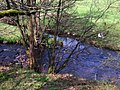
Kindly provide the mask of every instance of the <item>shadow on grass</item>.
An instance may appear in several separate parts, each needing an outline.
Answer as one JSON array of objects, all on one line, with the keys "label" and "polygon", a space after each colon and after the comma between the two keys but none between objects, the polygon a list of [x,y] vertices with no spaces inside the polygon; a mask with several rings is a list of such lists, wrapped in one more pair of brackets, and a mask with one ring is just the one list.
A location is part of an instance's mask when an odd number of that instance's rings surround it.
[{"label": "shadow on grass", "polygon": [[[12,81],[16,83],[12,86],[11,85],[12,89],[13,90],[14,90],[14,88],[20,84],[26,77],[29,78],[31,73],[33,72],[26,72],[22,71],[22,69],[17,68],[13,68],[11,69],[6,71],[0,72],[0,84],[5,83],[10,80],[14,80]],[[8,82],[8,84],[9,84],[9,83]],[[0,90],[1,90],[1,89],[0,88]]]},{"label": "shadow on grass", "polygon": [[15,68],[11,69],[7,71],[0,72],[0,90],[29,90],[29,89],[31,90],[35,90],[40,87],[45,83],[43,82],[47,82],[48,81],[48,77],[46,75],[37,73],[31,70],[29,70],[18,68]]},{"label": "shadow on grass", "polygon": [[55,80],[49,81],[40,88],[36,90],[95,90],[96,87],[94,87],[98,85],[97,84],[95,81],[90,81],[83,79],[68,75],[69,74],[64,74],[66,75],[60,75],[60,77]]},{"label": "shadow on grass", "polygon": [[96,89],[101,90],[120,90],[117,86],[109,84],[101,83],[101,84],[95,81],[90,81],[89,79],[89,81],[84,79],[75,77],[69,74],[40,74],[35,72],[31,70],[22,69],[18,68],[20,69],[16,69],[14,68],[10,70],[5,72],[0,73],[0,90],[98,90]]},{"label": "shadow on grass", "polygon": [[120,90],[120,87],[119,87],[115,85],[113,85],[109,83],[110,84],[101,81],[100,83],[99,81],[87,80],[82,78],[78,78],[68,74],[63,74],[65,75],[60,75],[60,78],[59,75],[57,75],[53,76],[56,77],[58,76],[58,78],[47,82],[40,88],[35,90]]},{"label": "shadow on grass", "polygon": [[[14,73],[15,75],[14,69],[8,70],[7,71],[7,67],[3,66],[2,70],[4,68],[3,72],[1,69],[0,76],[0,84],[10,79],[11,78],[15,78]],[[2,66],[1,65],[1,67],[2,67]]]}]

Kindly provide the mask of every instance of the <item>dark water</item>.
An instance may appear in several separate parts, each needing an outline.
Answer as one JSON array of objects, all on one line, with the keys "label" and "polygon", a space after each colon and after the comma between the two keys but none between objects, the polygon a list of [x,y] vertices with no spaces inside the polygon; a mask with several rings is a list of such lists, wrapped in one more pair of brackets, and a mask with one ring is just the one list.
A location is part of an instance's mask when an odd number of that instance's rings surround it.
[{"label": "dark water", "polygon": [[25,54],[25,47],[24,49],[21,45],[15,44],[0,44],[0,65],[7,65],[14,62],[17,58],[17,57]]},{"label": "dark water", "polygon": [[[84,43],[80,43],[74,52],[70,59],[68,66],[63,69],[60,73],[67,73],[75,75],[75,76],[84,78],[92,80],[96,80],[113,81],[117,83],[115,84],[120,84],[120,53],[114,51],[101,48],[98,48]],[[63,40],[63,47],[59,47],[56,51],[56,53],[59,53],[59,55],[56,54],[56,59],[59,60],[60,60],[60,64],[68,57],[70,53],[74,48],[78,42],[76,40],[69,38],[58,37],[58,40]],[[0,48],[0,52],[2,50],[4,50],[4,52],[1,52],[0,55],[0,62],[4,62],[1,60],[8,60],[10,57],[12,61],[13,60],[14,60],[16,56],[21,54],[21,55],[25,53],[25,51],[23,47],[19,45],[5,45],[1,44]],[[46,51],[45,53],[44,60],[48,60],[47,53]],[[8,59],[6,58],[7,56],[8,58]],[[2,59],[5,58],[7,59]]]},{"label": "dark water", "polygon": [[[60,72],[61,73],[69,73],[75,75],[75,76],[89,79],[94,80],[99,80],[110,81],[114,81],[119,84],[120,84],[120,53],[114,51],[101,48],[94,47],[94,46],[83,43],[80,43],[77,48],[74,52],[70,60],[69,65]],[[64,41],[64,45],[63,48],[60,49],[60,56],[59,54],[58,58],[58,60],[61,56],[63,61],[64,60],[74,48],[78,42],[76,40],[68,38],[58,37],[58,40],[62,40]]]}]

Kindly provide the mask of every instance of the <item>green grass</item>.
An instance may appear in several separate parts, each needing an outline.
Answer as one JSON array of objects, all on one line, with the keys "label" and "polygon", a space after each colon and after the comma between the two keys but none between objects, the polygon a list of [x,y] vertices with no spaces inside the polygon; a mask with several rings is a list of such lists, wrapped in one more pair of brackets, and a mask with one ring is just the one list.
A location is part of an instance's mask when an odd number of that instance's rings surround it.
[{"label": "green grass", "polygon": [[12,89],[13,90],[13,89],[16,90],[25,90],[29,89],[29,88],[33,90],[34,88],[34,90],[38,88],[42,87],[42,86],[45,82],[49,80],[49,77],[48,77],[44,75],[39,74],[29,70],[17,69],[19,70],[15,69],[12,69],[12,70],[6,73],[0,73],[0,83],[1,81],[0,86],[0,90],[5,90],[3,89],[8,90]]},{"label": "green grass", "polygon": [[21,38],[20,33],[17,27],[15,26],[9,25],[4,23],[0,23],[0,40],[3,41],[7,41],[11,43],[18,42]]},{"label": "green grass", "polygon": [[[107,0],[84,0],[82,1],[77,1],[76,5],[75,6],[75,10],[77,7],[77,13],[81,16],[90,15],[88,14],[95,16],[99,15],[100,13],[101,15],[101,11],[104,11],[107,7],[109,4],[111,2]],[[118,22],[116,21],[120,22],[120,18],[119,7],[120,1],[116,1],[118,2],[113,3],[110,7],[106,12],[105,15],[100,19],[103,19],[109,22]],[[115,1],[116,0],[111,0],[111,1]]]},{"label": "green grass", "polygon": [[[77,15],[81,17],[85,17],[86,16],[88,17],[89,15],[92,16],[92,22],[96,24],[96,28],[95,26],[94,31],[109,31],[108,35],[103,39],[91,37],[92,38],[87,40],[90,41],[95,41],[97,46],[106,47],[107,47],[111,49],[118,49],[116,50],[120,49],[120,38],[119,40],[120,36],[120,14],[119,10],[120,6],[119,7],[120,1],[118,1],[112,4],[110,7],[102,17],[96,22],[95,23],[96,19],[103,13],[100,11],[104,11],[107,7],[110,2],[109,0],[83,0],[81,1],[77,1],[77,3],[76,3],[74,8],[72,9],[75,10],[76,10]],[[77,32],[77,34],[82,34],[78,32]],[[110,1],[114,1],[116,0],[112,0]],[[106,25],[103,24],[106,23]],[[91,7],[91,11],[90,9]],[[92,2],[93,1],[95,2]],[[108,28],[109,27],[111,28]]]},{"label": "green grass", "polygon": [[[102,39],[100,40],[98,39],[96,40],[99,45],[101,42],[101,46],[107,46],[111,48],[115,49],[119,48],[120,51],[120,38],[119,40],[120,36],[120,23],[115,23],[117,24],[112,27],[108,29],[104,29],[102,28],[104,32],[105,31],[109,31],[108,35],[104,38],[106,39]],[[112,25],[113,24],[107,24],[106,28],[107,27],[108,27]],[[102,25],[98,26],[100,27],[101,26],[102,27]]]},{"label": "green grass", "polygon": [[84,79],[80,78],[77,78],[72,76],[68,74],[61,75],[59,74],[40,74],[35,72],[31,70],[22,69],[18,68],[17,69],[13,68],[7,71],[4,71],[0,72],[0,90],[69,90],[67,89],[72,90],[75,88],[78,90],[78,89],[81,90],[111,90],[109,89],[114,90],[119,90],[120,88],[118,86],[107,83],[105,83],[101,81],[99,83],[94,81],[88,81]]}]

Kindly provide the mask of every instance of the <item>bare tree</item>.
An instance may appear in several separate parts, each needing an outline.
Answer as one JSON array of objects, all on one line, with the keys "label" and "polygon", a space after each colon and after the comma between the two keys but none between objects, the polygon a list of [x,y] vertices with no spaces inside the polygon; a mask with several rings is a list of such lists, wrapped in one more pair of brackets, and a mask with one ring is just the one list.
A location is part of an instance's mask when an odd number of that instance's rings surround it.
[{"label": "bare tree", "polygon": [[[83,42],[90,38],[94,36],[95,38],[98,33],[100,33],[98,31],[94,32],[92,31],[95,29],[96,23],[106,12],[110,7],[113,2],[110,3],[102,12],[96,19],[94,23],[93,21],[93,17],[94,18],[91,11],[92,10],[92,6],[91,6],[89,14],[83,17],[78,16],[75,12],[74,10],[73,12],[67,11],[72,7],[73,7],[75,3],[77,0],[31,0],[6,0],[7,9],[13,9],[13,11],[16,7],[18,9],[9,13],[6,13],[3,15],[0,14],[0,17],[3,17],[4,15],[9,16],[16,16],[16,22],[19,29],[21,33],[23,42],[24,44],[27,48],[29,52],[28,55],[29,55],[30,67],[31,69],[35,69],[37,71],[42,72],[43,64],[43,55],[46,49],[48,50],[48,55],[45,55],[49,58],[48,63],[48,73],[59,73],[63,68],[67,66],[70,59],[75,52],[81,42]],[[70,54],[63,60],[61,59],[59,53],[62,50],[55,47],[60,46],[62,46],[63,43],[58,41],[57,38],[61,33],[64,34],[68,34],[64,32],[66,31],[70,34],[66,36],[70,36],[70,35],[74,36],[78,41],[73,48],[68,54]],[[52,31],[53,37],[53,38],[49,38],[49,33],[51,33]],[[48,37],[46,37],[46,33],[49,32],[48,35]],[[51,39],[51,43],[49,43],[49,40]],[[77,33],[80,33],[80,35],[75,34]],[[58,64],[61,62],[62,62],[62,64]]]}]

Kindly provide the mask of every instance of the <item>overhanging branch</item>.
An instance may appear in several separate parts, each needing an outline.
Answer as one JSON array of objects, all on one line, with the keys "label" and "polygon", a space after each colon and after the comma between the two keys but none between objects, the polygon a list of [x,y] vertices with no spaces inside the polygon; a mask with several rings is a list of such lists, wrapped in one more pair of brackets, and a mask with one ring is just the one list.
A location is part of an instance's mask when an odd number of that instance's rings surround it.
[{"label": "overhanging branch", "polygon": [[5,16],[14,16],[21,15],[25,15],[25,13],[23,11],[10,9],[8,10],[6,10],[0,11],[0,18],[4,17]]},{"label": "overhanging branch", "polygon": [[6,10],[0,11],[0,18],[1,18],[5,16],[11,16],[24,15],[28,15],[35,14],[35,13],[40,11],[41,10],[36,10],[24,11],[20,10],[8,9],[10,10]]}]

